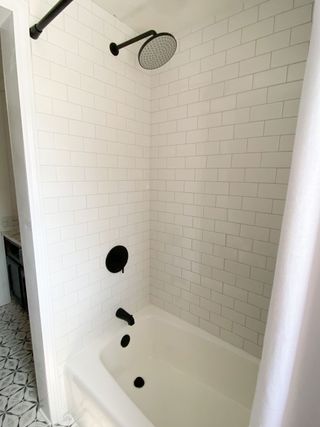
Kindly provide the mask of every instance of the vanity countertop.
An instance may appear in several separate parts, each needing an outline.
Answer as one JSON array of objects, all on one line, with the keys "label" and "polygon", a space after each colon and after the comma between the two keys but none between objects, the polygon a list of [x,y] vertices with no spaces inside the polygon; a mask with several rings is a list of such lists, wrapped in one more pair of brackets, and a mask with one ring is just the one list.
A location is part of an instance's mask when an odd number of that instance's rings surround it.
[{"label": "vanity countertop", "polygon": [[21,247],[21,241],[20,232],[15,230],[13,231],[7,231],[2,233],[4,237],[5,237],[12,242],[17,245]]}]

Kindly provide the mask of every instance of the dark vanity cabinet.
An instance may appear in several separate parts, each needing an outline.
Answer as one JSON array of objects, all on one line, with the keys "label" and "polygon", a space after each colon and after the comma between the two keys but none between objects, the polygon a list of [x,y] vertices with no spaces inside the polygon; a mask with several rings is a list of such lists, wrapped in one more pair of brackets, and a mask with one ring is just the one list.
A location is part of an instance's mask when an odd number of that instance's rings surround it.
[{"label": "dark vanity cabinet", "polygon": [[21,246],[4,236],[5,249],[6,255],[6,259],[8,274],[11,295],[16,299],[23,309],[27,310],[27,299],[25,282],[23,262]]}]

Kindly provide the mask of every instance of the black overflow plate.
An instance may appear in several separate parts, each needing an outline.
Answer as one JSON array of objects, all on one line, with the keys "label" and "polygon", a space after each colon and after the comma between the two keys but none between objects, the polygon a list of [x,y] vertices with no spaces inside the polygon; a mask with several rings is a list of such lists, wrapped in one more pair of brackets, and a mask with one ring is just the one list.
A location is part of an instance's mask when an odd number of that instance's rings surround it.
[{"label": "black overflow plate", "polygon": [[124,267],[126,266],[128,259],[128,252],[126,248],[123,246],[119,245],[112,248],[107,255],[106,260],[106,267],[109,271],[113,273],[117,273],[121,271],[124,273]]},{"label": "black overflow plate", "polygon": [[137,377],[134,381],[134,386],[137,388],[142,388],[145,384],[145,382],[143,378],[141,377]]},{"label": "black overflow plate", "polygon": [[130,336],[126,334],[126,335],[123,336],[121,340],[121,346],[124,348],[128,346],[130,342]]}]

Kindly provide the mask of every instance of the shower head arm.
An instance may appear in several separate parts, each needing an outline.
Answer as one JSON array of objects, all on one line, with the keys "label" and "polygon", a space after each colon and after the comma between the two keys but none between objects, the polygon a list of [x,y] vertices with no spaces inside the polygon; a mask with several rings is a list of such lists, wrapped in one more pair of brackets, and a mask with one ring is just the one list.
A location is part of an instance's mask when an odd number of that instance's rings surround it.
[{"label": "shower head arm", "polygon": [[129,40],[117,45],[116,43],[111,43],[110,46],[110,50],[113,55],[116,56],[118,55],[120,49],[121,49],[145,38],[150,36],[154,36],[157,35],[156,31],[154,30],[150,30]]}]

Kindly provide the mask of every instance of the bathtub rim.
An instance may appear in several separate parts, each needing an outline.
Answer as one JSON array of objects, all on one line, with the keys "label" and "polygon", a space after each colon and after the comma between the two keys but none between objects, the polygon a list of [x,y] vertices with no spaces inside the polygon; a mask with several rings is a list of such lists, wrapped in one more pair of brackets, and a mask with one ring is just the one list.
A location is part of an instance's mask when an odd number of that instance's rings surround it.
[{"label": "bathtub rim", "polygon": [[[121,387],[113,376],[108,370],[102,360],[102,353],[115,336],[121,333],[128,333],[132,327],[128,326],[125,322],[115,318],[110,321],[107,325],[108,330],[96,338],[92,340],[80,351],[69,358],[65,366],[65,378],[67,381],[73,381],[86,392],[94,401],[106,416],[110,418],[115,427],[121,427],[126,426],[128,419],[132,421],[132,426],[136,427],[154,427],[154,425],[130,398]],[[133,314],[137,323],[139,319],[158,318],[167,323],[174,323],[175,326],[214,344],[243,358],[254,364],[258,373],[260,360],[254,356],[244,351],[198,327],[190,324],[184,320],[156,306],[150,304]],[[108,394],[108,406],[107,408],[102,396]],[[125,404],[126,406],[126,415],[124,420],[122,411]],[[92,386],[92,379],[93,375],[95,379]]]},{"label": "bathtub rim", "polygon": [[[137,324],[138,319],[156,317],[171,323],[174,322],[179,328],[187,330],[196,335],[238,355],[239,356],[243,357],[257,365],[259,369],[260,359],[243,350],[233,345],[219,337],[214,335],[199,327],[187,322],[179,317],[164,310],[152,304],[148,304],[138,311],[133,314]],[[131,327],[120,319],[114,318],[108,322],[106,326],[108,330],[104,332],[97,337],[91,340],[89,340],[85,347],[75,354],[73,354],[67,359],[66,366],[67,366],[75,359],[86,353],[92,353],[91,349],[94,348],[99,351],[99,356],[109,342],[111,341],[115,334],[120,334],[121,331],[126,332],[130,332],[130,328],[134,328],[136,324]]]}]

